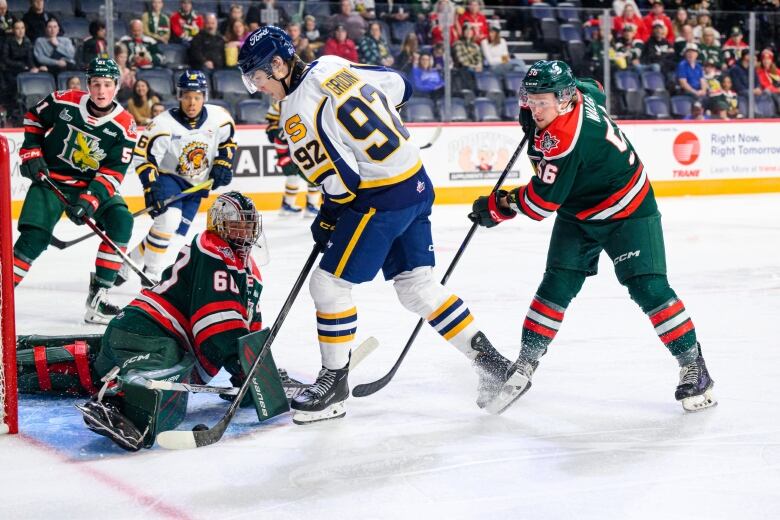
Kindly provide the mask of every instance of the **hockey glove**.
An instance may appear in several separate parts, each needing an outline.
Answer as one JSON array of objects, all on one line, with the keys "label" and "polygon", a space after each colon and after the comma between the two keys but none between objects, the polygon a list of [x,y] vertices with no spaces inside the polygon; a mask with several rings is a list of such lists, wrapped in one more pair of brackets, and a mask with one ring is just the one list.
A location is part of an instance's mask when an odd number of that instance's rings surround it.
[{"label": "hockey glove", "polygon": [[492,193],[488,196],[482,196],[475,200],[472,207],[472,213],[469,214],[469,219],[473,222],[488,228],[493,227],[506,220],[514,218],[516,214],[512,209],[502,209],[498,204],[499,199],[507,196],[508,192],[504,190],[499,190]]},{"label": "hockey glove", "polygon": [[149,184],[144,191],[144,196],[146,207],[151,208],[150,215],[154,218],[165,212],[166,208],[165,203],[165,193],[162,185],[156,181]]},{"label": "hockey glove", "polygon": [[233,174],[232,167],[229,161],[222,159],[216,159],[212,168],[210,177],[214,180],[212,190],[230,184]]},{"label": "hockey glove", "polygon": [[316,244],[318,244],[322,250],[325,250],[330,239],[331,234],[335,228],[335,222],[323,217],[323,212],[321,211],[314,220],[311,226],[312,237]]},{"label": "hockey glove", "polygon": [[88,191],[81,194],[75,203],[66,207],[66,213],[72,222],[78,225],[82,225],[85,221],[93,216],[99,205],[98,199]]},{"label": "hockey glove", "polygon": [[536,128],[535,122],[531,111],[529,108],[521,106],[519,116],[519,123],[524,133],[530,138],[533,134]]},{"label": "hockey glove", "polygon": [[20,174],[24,177],[34,181],[41,175],[48,177],[49,173],[48,167],[43,157],[42,149],[38,148],[33,148],[31,149],[20,149],[20,156],[21,161],[20,170]]}]

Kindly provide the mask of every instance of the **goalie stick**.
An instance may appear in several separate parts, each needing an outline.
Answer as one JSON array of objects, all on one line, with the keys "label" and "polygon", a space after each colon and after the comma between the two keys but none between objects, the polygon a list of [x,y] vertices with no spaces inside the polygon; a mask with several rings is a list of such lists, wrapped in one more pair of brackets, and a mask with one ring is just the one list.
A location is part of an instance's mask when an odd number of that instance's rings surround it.
[{"label": "goalie stick", "polygon": [[[352,389],[352,394],[355,397],[363,397],[375,393],[385,387],[395,375],[421,329],[425,319],[420,318],[399,357],[389,372],[381,378],[372,382],[358,385]],[[441,281],[441,285],[446,285],[448,280],[473,236],[478,226],[475,221],[472,225],[450,264]],[[528,135],[525,135],[509,160],[491,192],[492,193],[498,190],[505,180],[511,168],[514,164],[519,156],[528,139]]]},{"label": "goalie stick", "polygon": [[[170,197],[163,202],[165,207],[194,193],[203,189],[210,189],[213,184],[213,178],[191,187],[176,195]],[[97,234],[93,231],[80,237],[67,241],[63,241],[52,235],[50,242],[51,245],[59,249],[64,249],[81,242]],[[154,207],[147,207],[132,214],[133,218],[146,214],[152,211]]]},{"label": "goalie stick", "polygon": [[[207,385],[200,385],[157,380],[147,380],[145,386],[149,389],[154,389],[195,393],[205,393],[225,395],[237,395],[239,391],[239,387],[219,387]],[[349,365],[350,371],[355,369],[359,364],[379,346],[378,340],[373,337],[369,337],[357,346],[352,352]],[[304,389],[309,387],[310,385],[291,380],[286,383],[283,378],[283,387],[287,390],[295,390],[300,388]]]},{"label": "goalie stick", "polygon": [[224,415],[213,427],[202,430],[194,431],[171,430],[160,433],[157,437],[158,444],[167,449],[188,449],[208,446],[217,442],[221,439],[249,388],[252,381],[252,377],[271,346],[294,302],[301,288],[321,251],[319,245],[315,244],[313,248],[270,330],[262,349],[255,359],[247,374],[246,379],[240,387],[235,399],[231,403]]}]

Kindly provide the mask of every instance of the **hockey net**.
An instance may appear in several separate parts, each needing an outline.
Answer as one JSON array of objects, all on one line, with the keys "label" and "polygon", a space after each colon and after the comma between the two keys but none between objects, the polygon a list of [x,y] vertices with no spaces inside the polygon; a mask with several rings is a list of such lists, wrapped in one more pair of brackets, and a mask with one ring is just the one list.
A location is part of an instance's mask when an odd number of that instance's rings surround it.
[{"label": "hockey net", "polygon": [[8,141],[4,136],[0,136],[0,353],[1,357],[0,370],[0,433],[16,433],[18,429],[16,375],[16,348],[14,302],[12,234],[11,191],[10,151]]}]

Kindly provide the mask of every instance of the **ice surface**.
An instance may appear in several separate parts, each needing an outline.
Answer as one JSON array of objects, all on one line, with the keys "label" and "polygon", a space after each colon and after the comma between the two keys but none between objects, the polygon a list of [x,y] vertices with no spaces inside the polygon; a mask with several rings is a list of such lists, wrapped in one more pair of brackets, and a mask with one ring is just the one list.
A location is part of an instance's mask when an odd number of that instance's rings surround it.
[{"label": "ice surface", "polygon": [[[241,410],[220,444],[180,453],[155,448],[130,455],[83,428],[71,399],[21,398],[21,435],[0,437],[0,518],[411,518],[709,518],[777,518],[780,510],[780,406],[778,396],[780,289],[780,195],[661,199],[671,284],[685,303],[697,327],[720,406],[687,416],[673,397],[678,367],[654,334],[650,323],[615,279],[609,260],[602,256],[601,275],[590,279],[567,312],[562,330],[539,367],[532,390],[501,417],[487,416],[474,405],[476,378],[465,359],[426,326],[395,379],[387,388],[371,397],[349,400],[347,418],[310,426],[294,426],[287,415],[261,427],[252,409]],[[494,344],[510,358],[517,354],[523,317],[542,275],[551,223],[519,218],[492,230],[479,230],[449,284],[467,303]],[[93,333],[102,329],[80,323],[96,244],[94,239],[64,251],[49,250],[36,262],[17,294],[18,334]],[[352,375],[352,385],[378,378],[391,366],[417,320],[396,302],[391,284],[377,280],[354,290],[359,313],[359,338],[375,335],[383,345]],[[311,248],[308,223],[264,215],[273,260],[264,270],[263,310],[270,325]],[[273,346],[277,363],[308,381],[319,366],[313,305],[304,290]],[[468,228],[465,205],[434,209],[433,221],[440,278]],[[198,395],[184,426],[217,421],[227,405],[215,396]],[[140,285],[135,281],[111,292],[120,304],[129,301]],[[84,232],[63,221],[56,235],[67,239]],[[142,236],[150,220],[140,220],[134,238]]]}]

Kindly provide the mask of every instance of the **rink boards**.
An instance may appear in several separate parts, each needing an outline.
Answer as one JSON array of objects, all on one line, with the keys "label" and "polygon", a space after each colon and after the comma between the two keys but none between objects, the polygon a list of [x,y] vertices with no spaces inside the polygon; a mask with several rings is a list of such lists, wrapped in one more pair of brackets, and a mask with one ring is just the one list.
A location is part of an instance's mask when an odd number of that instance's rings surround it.
[{"label": "rink boards", "polygon": [[[657,195],[665,196],[780,192],[780,142],[771,137],[780,131],[780,120],[737,120],[728,122],[710,121],[620,121],[620,128],[636,149],[645,165]],[[432,146],[422,151],[423,161],[437,191],[436,202],[440,204],[465,204],[492,187],[523,136],[516,123],[409,124],[413,141],[421,146],[430,142],[439,126],[443,128]],[[264,131],[264,125],[238,126],[236,137],[238,145],[235,176],[231,187],[250,194],[261,209],[274,209],[279,206],[284,182],[275,166],[275,152]],[[0,133],[8,138],[11,150],[12,192],[14,218],[18,216],[29,182],[20,176],[18,152],[24,138],[22,129],[4,129]],[[142,189],[137,177],[129,173],[120,189],[132,210],[143,208]],[[511,170],[506,183],[511,186],[528,182],[533,171],[524,153]]]}]

